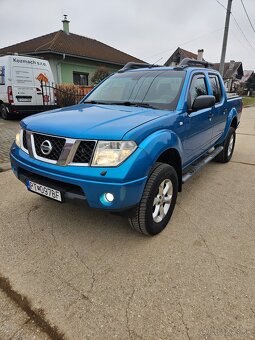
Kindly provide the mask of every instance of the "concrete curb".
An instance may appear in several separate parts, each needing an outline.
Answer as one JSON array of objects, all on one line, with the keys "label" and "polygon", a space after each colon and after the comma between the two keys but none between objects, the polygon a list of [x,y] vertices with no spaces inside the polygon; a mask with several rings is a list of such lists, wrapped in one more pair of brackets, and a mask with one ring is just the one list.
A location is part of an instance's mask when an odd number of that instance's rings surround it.
[{"label": "concrete curb", "polygon": [[1,164],[0,165],[0,173],[6,171],[10,170],[11,168],[11,163],[9,162]]}]

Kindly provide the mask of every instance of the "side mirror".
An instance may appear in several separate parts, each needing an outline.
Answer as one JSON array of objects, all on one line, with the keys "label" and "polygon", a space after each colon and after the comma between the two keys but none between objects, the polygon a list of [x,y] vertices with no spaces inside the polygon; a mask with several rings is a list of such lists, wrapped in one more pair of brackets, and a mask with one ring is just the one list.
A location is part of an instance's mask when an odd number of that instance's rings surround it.
[{"label": "side mirror", "polygon": [[192,111],[197,111],[203,109],[205,109],[211,107],[215,105],[215,96],[209,95],[201,95],[196,98],[195,99],[192,106]]}]

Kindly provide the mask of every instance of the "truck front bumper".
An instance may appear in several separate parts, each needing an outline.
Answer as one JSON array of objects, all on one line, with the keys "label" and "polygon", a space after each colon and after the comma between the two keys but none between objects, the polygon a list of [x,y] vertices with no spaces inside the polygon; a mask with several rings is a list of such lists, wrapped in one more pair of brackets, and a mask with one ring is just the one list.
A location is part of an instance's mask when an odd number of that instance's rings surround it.
[{"label": "truck front bumper", "polygon": [[[127,210],[135,206],[140,202],[147,179],[148,166],[149,162],[148,157],[142,148],[137,150],[124,163],[117,167],[111,168],[86,167],[72,166],[60,166],[43,162],[32,158],[26,153],[19,148],[14,143],[11,148],[10,157],[13,171],[17,178],[24,183],[29,179],[52,188],[55,188],[61,191],[64,198],[77,198],[86,200],[90,207],[116,211]],[[105,193],[111,193],[114,197],[113,202],[108,202],[105,198]],[[105,175],[102,174],[103,170],[107,172]]]}]

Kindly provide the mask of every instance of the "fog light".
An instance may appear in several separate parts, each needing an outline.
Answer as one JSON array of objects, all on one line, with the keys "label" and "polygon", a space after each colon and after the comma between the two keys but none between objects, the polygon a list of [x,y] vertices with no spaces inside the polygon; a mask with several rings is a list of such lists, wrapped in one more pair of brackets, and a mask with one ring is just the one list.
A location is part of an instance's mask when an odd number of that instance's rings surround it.
[{"label": "fog light", "polygon": [[111,193],[105,193],[105,199],[109,202],[113,202],[114,198],[114,195]]}]

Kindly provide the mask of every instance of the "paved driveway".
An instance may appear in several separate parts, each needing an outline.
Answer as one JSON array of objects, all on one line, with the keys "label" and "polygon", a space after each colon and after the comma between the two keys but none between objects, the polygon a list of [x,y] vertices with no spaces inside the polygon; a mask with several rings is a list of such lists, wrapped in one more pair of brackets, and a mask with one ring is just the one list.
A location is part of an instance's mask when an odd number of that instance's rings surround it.
[{"label": "paved driveway", "polygon": [[171,222],[165,231],[153,238],[147,238],[132,231],[124,218],[90,209],[80,204],[59,204],[28,192],[9,171],[0,174],[0,277],[8,278],[13,290],[28,298],[31,308],[44,317],[47,323],[69,339],[255,339],[255,211],[255,111],[253,107],[244,111],[241,127],[238,132],[236,150],[232,161],[227,164],[211,163],[184,185],[183,191],[178,197],[177,205]]},{"label": "paved driveway", "polygon": [[19,121],[7,121],[3,120],[0,116],[0,168],[8,163],[9,163],[9,153],[10,147],[13,141],[18,130],[19,125]]}]

